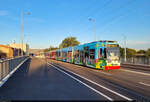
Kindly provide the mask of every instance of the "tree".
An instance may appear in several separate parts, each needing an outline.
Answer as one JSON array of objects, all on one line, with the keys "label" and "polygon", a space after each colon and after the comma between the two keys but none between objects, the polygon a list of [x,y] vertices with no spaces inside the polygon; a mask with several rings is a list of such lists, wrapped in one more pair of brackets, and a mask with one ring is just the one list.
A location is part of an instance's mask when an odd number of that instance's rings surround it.
[{"label": "tree", "polygon": [[136,52],[139,54],[145,54],[147,52],[144,50],[140,50]]},{"label": "tree", "polygon": [[136,50],[135,49],[127,48],[127,57],[132,57],[136,56]]},{"label": "tree", "polygon": [[[128,59],[130,57],[134,57],[136,54],[136,50],[134,49],[128,48],[127,47],[126,52]],[[120,56],[123,57],[124,57],[124,48],[121,48],[120,46]]]},{"label": "tree", "polygon": [[49,46],[51,47],[44,49],[44,53],[45,52],[53,50],[58,49],[58,47]]},{"label": "tree", "polygon": [[81,43],[75,38],[77,37],[69,37],[65,38],[59,46],[59,48],[63,48],[73,46],[79,45]]},{"label": "tree", "polygon": [[120,49],[120,56],[123,57],[124,57],[124,48],[120,48],[122,47],[118,48]]},{"label": "tree", "polygon": [[150,47],[146,52],[146,57],[150,57]]}]

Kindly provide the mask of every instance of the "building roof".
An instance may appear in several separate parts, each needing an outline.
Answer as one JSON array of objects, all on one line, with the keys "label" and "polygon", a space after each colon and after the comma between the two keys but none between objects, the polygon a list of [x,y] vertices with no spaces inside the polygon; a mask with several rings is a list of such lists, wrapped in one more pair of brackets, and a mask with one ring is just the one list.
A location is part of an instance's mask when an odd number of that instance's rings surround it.
[{"label": "building roof", "polygon": [[0,45],[0,47],[12,48],[9,46],[9,45]]}]

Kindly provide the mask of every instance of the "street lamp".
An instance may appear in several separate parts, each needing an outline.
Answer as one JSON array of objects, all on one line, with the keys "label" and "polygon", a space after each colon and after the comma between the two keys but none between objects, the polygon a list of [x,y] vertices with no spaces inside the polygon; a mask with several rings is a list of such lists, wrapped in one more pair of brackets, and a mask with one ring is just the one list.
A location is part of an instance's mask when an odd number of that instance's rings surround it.
[{"label": "street lamp", "polygon": [[95,25],[95,30],[94,28],[95,36],[95,42],[96,40],[96,17],[95,19],[89,18],[89,21],[94,21]]},{"label": "street lamp", "polygon": [[20,38],[22,45],[22,50],[21,53],[22,51],[21,55],[23,56],[23,15],[30,15],[30,12],[22,12],[21,10],[21,27]]},{"label": "street lamp", "polygon": [[126,63],[126,37],[127,36],[123,35],[124,39],[124,60]]}]

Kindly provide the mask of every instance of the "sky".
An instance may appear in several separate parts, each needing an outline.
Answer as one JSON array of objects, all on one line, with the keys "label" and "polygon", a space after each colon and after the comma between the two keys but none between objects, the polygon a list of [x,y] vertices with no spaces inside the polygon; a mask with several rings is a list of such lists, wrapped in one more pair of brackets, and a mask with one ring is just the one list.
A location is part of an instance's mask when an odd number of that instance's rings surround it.
[{"label": "sky", "polygon": [[[51,46],[59,46],[62,40],[67,37],[72,36],[76,37],[78,41],[82,44],[94,41],[94,28],[95,26],[94,19],[96,19],[96,40],[113,40],[117,41],[123,48],[126,37],[126,46],[130,48],[141,49],[145,49],[150,48],[150,0],[0,0],[0,44],[8,44],[15,41],[16,43],[20,42],[21,16],[21,10],[23,13],[23,28],[24,42],[29,44],[31,48],[42,49],[47,48]],[[30,12],[30,15],[26,15],[27,12]],[[88,19],[91,18],[91,21]]]}]

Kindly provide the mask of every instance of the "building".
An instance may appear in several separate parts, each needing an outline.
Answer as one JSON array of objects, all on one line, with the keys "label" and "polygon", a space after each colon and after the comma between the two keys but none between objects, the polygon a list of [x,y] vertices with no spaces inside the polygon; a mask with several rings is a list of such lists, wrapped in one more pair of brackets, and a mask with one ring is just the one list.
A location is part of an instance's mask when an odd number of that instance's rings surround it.
[{"label": "building", "polygon": [[18,50],[9,46],[10,45],[0,45],[0,58],[11,58],[19,55],[18,54],[17,52]]},{"label": "building", "polygon": [[[23,44],[23,50],[25,54],[25,55],[29,55],[29,45],[27,44]],[[10,47],[20,49],[22,50],[22,44],[10,43],[12,44],[9,44]]]}]

